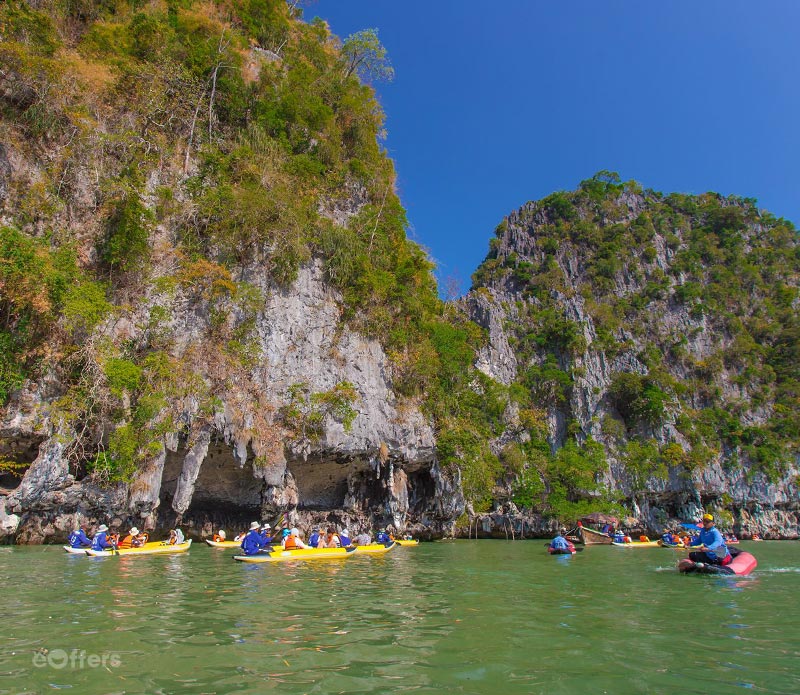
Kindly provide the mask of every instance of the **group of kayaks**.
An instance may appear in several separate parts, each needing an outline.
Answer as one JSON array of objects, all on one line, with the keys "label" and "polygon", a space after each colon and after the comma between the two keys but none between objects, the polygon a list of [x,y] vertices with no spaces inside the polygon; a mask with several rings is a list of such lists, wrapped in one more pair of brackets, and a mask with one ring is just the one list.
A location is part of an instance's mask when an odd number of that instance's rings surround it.
[{"label": "group of kayaks", "polygon": [[172,544],[162,541],[148,542],[139,547],[121,548],[113,548],[105,550],[96,550],[89,548],[73,548],[67,545],[63,546],[65,551],[70,554],[90,556],[93,557],[103,557],[129,555],[145,555],[182,553],[188,551],[192,544],[192,540],[187,540],[181,543]]},{"label": "group of kayaks", "polygon": [[[363,555],[383,555],[397,546],[416,546],[420,541],[401,539],[385,545],[377,543],[341,548],[309,548],[285,550],[277,545],[269,552],[262,552],[255,555],[235,555],[234,560],[247,563],[260,563],[299,560],[317,560],[346,558],[356,554]],[[65,551],[70,554],[94,557],[104,557],[130,555],[176,554],[188,551],[192,543],[191,539],[178,544],[169,544],[165,542],[149,542],[140,547],[100,550],[94,550],[90,548],[73,548],[67,545],[63,546]],[[208,545],[215,548],[239,548],[241,543],[234,541],[217,541],[206,539]]]}]

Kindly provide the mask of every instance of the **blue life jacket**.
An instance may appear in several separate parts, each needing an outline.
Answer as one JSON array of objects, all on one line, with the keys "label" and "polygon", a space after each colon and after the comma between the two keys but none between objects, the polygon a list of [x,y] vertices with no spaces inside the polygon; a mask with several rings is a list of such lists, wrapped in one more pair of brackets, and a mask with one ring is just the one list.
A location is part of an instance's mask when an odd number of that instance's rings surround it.
[{"label": "blue life jacket", "polygon": [[347,547],[353,544],[350,538],[342,534],[338,534],[341,545],[341,547]]},{"label": "blue life jacket", "polygon": [[308,545],[312,546],[310,547],[316,548],[318,544],[320,536],[321,535],[317,532],[313,532],[309,538]]},{"label": "blue life jacket", "polygon": [[69,547],[76,548],[80,548],[92,545],[92,541],[90,540],[82,528],[71,533],[68,539]]},{"label": "blue life jacket", "polygon": [[94,537],[92,541],[92,550],[96,550],[99,551],[108,549],[113,547],[113,545],[107,541],[107,532],[98,532]]},{"label": "blue life jacket", "polygon": [[625,535],[619,532],[615,534],[613,538],[614,542],[620,543],[624,543],[625,541]]},{"label": "blue life jacket", "polygon": [[391,543],[391,539],[387,533],[383,532],[379,532],[376,536],[376,542],[382,544],[387,545]]},{"label": "blue life jacket", "polygon": [[672,539],[672,534],[670,533],[664,533],[661,538],[662,542],[668,544],[673,545],[674,543]]},{"label": "blue life jacket", "polygon": [[259,533],[259,531],[254,529],[248,532],[241,544],[242,549],[246,555],[253,555],[258,553],[268,542],[267,537]]},{"label": "blue life jacket", "polygon": [[553,539],[550,545],[551,548],[559,550],[564,550],[569,549],[569,545],[566,539],[560,535]]}]

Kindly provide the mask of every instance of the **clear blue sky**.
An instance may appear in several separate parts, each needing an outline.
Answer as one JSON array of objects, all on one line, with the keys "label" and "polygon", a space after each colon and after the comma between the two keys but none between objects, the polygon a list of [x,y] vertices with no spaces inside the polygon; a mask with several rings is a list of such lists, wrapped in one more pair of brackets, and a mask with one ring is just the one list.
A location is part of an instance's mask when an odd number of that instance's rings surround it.
[{"label": "clear blue sky", "polygon": [[306,18],[323,17],[341,38],[363,28],[377,28],[397,73],[393,83],[376,85],[387,116],[387,149],[397,165],[399,194],[408,211],[412,237],[429,249],[441,279],[456,275],[466,290],[472,273],[485,256],[495,226],[511,209],[560,189],[571,189],[600,169],[610,169],[656,190],[698,193],[710,190],[755,198],[774,214],[800,223],[800,0],[737,0],[654,2],[610,0],[507,0],[501,3],[472,0],[321,0],[305,9]]}]

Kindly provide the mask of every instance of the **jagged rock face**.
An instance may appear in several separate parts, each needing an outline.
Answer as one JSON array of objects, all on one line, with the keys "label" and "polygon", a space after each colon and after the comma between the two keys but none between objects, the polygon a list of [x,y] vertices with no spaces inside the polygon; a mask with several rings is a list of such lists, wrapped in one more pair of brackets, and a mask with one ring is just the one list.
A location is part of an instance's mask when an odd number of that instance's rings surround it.
[{"label": "jagged rock face", "polygon": [[[492,250],[463,304],[470,318],[487,330],[489,340],[478,356],[477,368],[504,384],[523,383],[525,371],[551,360],[553,366],[569,374],[571,382],[564,401],[556,404],[543,400],[533,404],[546,411],[548,444],[554,453],[573,436],[580,443],[591,439],[603,444],[609,465],[597,482],[622,493],[646,530],[659,532],[667,522],[692,518],[699,510],[710,507],[729,510],[734,528],[744,534],[757,532],[774,537],[796,538],[800,529],[800,494],[797,483],[800,464],[796,459],[771,479],[723,446],[701,466],[688,470],[676,465],[666,475],[654,475],[643,481],[624,466],[624,446],[636,437],[654,441],[659,448],[674,442],[687,452],[693,448],[679,425],[678,397],[660,423],[631,423],[622,434],[611,435],[604,424],[622,420],[609,391],[616,373],[648,375],[647,351],[656,348],[662,357],[661,368],[679,382],[697,379],[695,369],[724,355],[720,373],[705,379],[723,404],[734,404],[744,425],[767,426],[776,404],[769,398],[752,397],[735,365],[735,339],[723,322],[689,302],[677,300],[675,292],[688,279],[675,269],[692,233],[689,225],[657,225],[647,239],[609,276],[607,294],[601,296],[595,288],[597,261],[590,257],[598,238],[587,241],[569,231],[555,244],[553,229],[562,223],[547,202],[527,204],[504,219],[492,241]],[[613,213],[600,222],[579,202],[569,230],[590,221],[601,232],[614,226],[629,229],[648,215],[655,220],[654,201],[663,202],[658,194],[624,191],[613,202]],[[552,307],[564,326],[574,330],[573,349],[526,342],[537,326],[529,317]],[[498,512],[481,517],[480,534],[499,536],[525,529],[554,530],[536,514],[504,513],[501,505]],[[613,351],[599,338],[598,307],[614,306],[607,296],[643,302],[636,315],[623,317],[614,330]],[[741,243],[748,252],[762,244],[768,224],[754,217],[741,232]],[[509,419],[509,429],[493,449],[519,437]],[[773,281],[797,287],[796,271]],[[698,411],[710,405],[702,396],[689,404]],[[645,296],[654,279],[664,286],[649,297]],[[754,288],[750,300],[755,308],[762,297]],[[740,313],[745,321],[750,311],[759,309],[743,308]],[[680,351],[670,351],[669,345],[681,345]]]},{"label": "jagged rock face", "polygon": [[8,184],[11,178],[12,170],[10,162],[7,154],[7,150],[4,144],[0,141],[0,205],[2,205],[7,197],[8,189]]},{"label": "jagged rock face", "polygon": [[[19,394],[9,408],[2,429],[5,445],[39,450],[18,487],[12,490],[5,501],[0,532],[21,542],[62,539],[79,519],[90,526],[101,523],[161,528],[179,522],[191,530],[206,532],[219,527],[245,528],[252,519],[270,519],[285,510],[289,522],[309,527],[313,523],[348,525],[351,531],[387,524],[400,529],[411,524],[428,535],[445,533],[464,508],[459,483],[442,473],[435,464],[435,442],[431,427],[414,403],[399,404],[391,389],[391,367],[380,345],[342,327],[338,298],[324,281],[319,263],[302,268],[293,287],[277,290],[261,278],[267,300],[255,323],[260,358],[250,381],[275,413],[287,401],[289,387],[302,381],[312,393],[324,391],[343,381],[356,388],[355,415],[350,428],[328,416],[320,435],[299,441],[287,431],[278,429],[278,444],[265,451],[252,426],[260,414],[243,409],[234,392],[222,397],[214,417],[200,427],[166,435],[159,450],[137,472],[131,484],[100,488],[88,478],[76,481],[64,453],[68,440],[56,431],[49,402],[58,391],[57,384],[34,385]],[[172,314],[170,327],[177,353],[201,341],[200,316]],[[147,298],[128,320],[118,320],[104,329],[118,338],[138,339],[136,314],[147,315]],[[192,416],[192,402],[186,403],[186,419]]]}]

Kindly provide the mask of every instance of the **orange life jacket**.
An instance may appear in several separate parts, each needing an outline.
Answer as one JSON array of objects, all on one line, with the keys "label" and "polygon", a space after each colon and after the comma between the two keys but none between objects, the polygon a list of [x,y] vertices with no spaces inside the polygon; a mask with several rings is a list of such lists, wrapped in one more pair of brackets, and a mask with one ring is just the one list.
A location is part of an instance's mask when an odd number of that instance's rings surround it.
[{"label": "orange life jacket", "polygon": [[284,547],[285,550],[295,549],[299,547],[296,542],[296,536],[290,535],[286,537]]},{"label": "orange life jacket", "polygon": [[121,549],[132,548],[133,536],[130,534],[126,535],[120,542],[119,540],[117,547]]},{"label": "orange life jacket", "polygon": [[214,534],[212,538],[213,541],[216,542],[224,542],[226,539],[222,537],[217,534]]}]

